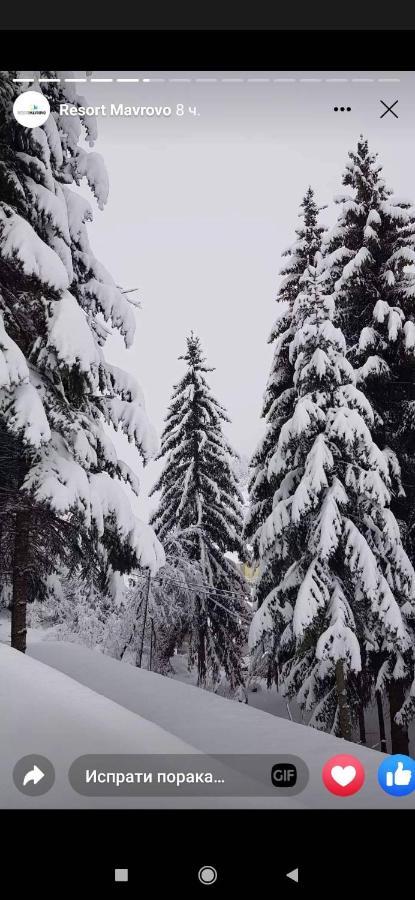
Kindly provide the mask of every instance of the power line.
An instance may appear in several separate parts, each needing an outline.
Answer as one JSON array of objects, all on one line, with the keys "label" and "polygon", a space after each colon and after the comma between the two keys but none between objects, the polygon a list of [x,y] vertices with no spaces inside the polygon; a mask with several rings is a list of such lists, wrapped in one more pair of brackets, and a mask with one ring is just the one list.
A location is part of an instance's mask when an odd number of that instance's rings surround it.
[{"label": "power line", "polygon": [[[152,576],[152,580],[160,583],[160,579],[172,582],[185,588],[189,588],[199,592],[210,593],[221,596],[232,596],[239,599],[241,595],[237,592],[213,587],[200,586],[196,583],[188,582],[184,580],[175,579],[170,576],[164,575]],[[144,579],[148,576],[142,574],[133,576],[136,578]]]},{"label": "power line", "polygon": [[[247,622],[251,620],[250,616],[242,611],[239,613],[226,607],[211,595],[217,593],[214,588],[210,589],[204,588],[194,584],[184,583],[169,576],[163,576],[163,580],[164,580],[177,585],[185,589],[189,589],[194,590],[194,592],[206,594],[210,602],[214,603],[217,606],[225,611],[227,615],[238,621],[244,618]],[[224,593],[236,597],[240,600],[240,596],[236,592],[224,591]],[[148,576],[144,575],[137,575],[136,578],[147,580]],[[155,582],[161,585],[160,581],[156,578],[151,578],[150,581]]]}]

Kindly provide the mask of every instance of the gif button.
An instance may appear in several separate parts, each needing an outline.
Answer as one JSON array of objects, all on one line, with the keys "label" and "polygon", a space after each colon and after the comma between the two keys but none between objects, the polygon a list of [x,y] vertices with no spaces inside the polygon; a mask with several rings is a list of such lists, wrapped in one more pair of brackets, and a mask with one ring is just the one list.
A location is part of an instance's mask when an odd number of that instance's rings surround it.
[{"label": "gif button", "polygon": [[274,764],[271,770],[271,781],[275,788],[292,788],[296,785],[297,779],[297,769],[295,765],[289,762],[281,762]]}]

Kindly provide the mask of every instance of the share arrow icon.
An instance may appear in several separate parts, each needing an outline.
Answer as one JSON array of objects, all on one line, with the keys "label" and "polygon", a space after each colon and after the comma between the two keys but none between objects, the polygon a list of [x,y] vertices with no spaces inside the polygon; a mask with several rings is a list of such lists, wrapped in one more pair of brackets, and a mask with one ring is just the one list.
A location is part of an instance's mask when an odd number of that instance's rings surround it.
[{"label": "share arrow icon", "polygon": [[13,770],[13,780],[16,788],[27,797],[39,797],[51,790],[55,782],[55,770],[53,765],[48,758],[40,754],[29,754],[17,761]]},{"label": "share arrow icon", "polygon": [[26,773],[23,780],[23,787],[32,782],[36,785],[45,777],[45,773],[35,764],[33,768]]}]

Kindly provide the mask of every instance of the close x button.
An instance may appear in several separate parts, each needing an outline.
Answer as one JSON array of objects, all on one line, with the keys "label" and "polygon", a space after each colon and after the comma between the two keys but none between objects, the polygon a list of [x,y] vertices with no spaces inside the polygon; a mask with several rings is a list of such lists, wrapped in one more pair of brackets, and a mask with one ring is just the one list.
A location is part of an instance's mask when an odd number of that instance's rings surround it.
[{"label": "close x button", "polygon": [[382,119],[383,118],[389,113],[393,116],[398,119],[399,117],[395,109],[399,101],[395,100],[392,104],[388,105],[385,101],[381,100],[380,101],[380,102],[383,106],[385,108],[383,112],[381,113],[380,118]]}]

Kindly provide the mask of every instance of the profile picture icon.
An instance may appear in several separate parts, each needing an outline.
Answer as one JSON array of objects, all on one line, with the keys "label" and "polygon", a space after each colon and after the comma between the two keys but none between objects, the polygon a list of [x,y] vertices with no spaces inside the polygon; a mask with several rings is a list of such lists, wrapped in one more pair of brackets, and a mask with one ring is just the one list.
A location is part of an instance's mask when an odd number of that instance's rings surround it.
[{"label": "profile picture icon", "polygon": [[18,95],[13,105],[13,113],[15,118],[19,124],[27,128],[32,128],[41,126],[46,122],[50,114],[50,106],[47,98],[39,91],[24,91]]}]

